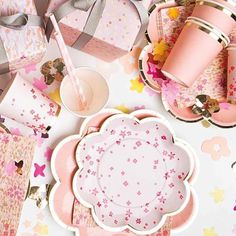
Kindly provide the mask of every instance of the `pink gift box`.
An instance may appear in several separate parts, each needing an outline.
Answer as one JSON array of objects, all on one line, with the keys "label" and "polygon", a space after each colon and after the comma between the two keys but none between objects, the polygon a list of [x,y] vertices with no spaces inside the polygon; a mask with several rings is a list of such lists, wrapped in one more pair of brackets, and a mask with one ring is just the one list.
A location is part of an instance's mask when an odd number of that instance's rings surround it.
[{"label": "pink gift box", "polygon": [[[27,65],[32,63],[36,63],[40,61],[43,57],[46,51],[46,42],[45,38],[44,33],[41,27],[37,26],[26,26],[19,30],[8,28],[0,25],[0,38],[3,43],[9,63],[9,67],[10,71],[22,68]],[[0,0],[0,16],[9,16],[18,13],[23,13],[33,15],[37,15],[36,7],[33,0],[12,0],[8,1],[4,0]]]},{"label": "pink gift box", "polygon": [[[99,58],[106,61],[111,61],[124,55],[131,50],[135,42],[137,36],[141,27],[141,24],[138,12],[130,1],[131,0],[108,0],[106,4],[97,28],[93,37],[81,50]],[[76,9],[76,10],[65,17],[60,21],[60,28],[63,35],[65,41],[67,45],[72,46],[76,41],[83,30],[85,24],[89,15],[90,9],[86,12],[81,10]],[[51,0],[49,6],[48,10],[48,14],[53,11],[67,1],[65,0]]]}]

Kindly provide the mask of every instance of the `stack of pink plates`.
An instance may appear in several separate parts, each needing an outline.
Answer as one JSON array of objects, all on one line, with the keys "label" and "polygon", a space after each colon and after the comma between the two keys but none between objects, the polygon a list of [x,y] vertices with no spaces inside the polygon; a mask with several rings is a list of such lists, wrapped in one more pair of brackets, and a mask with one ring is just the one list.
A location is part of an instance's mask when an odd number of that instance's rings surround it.
[{"label": "stack of pink plates", "polygon": [[189,145],[176,137],[164,118],[152,111],[140,110],[127,115],[115,110],[106,110],[85,120],[81,127],[80,134],[69,137],[60,142],[53,153],[52,162],[52,170],[56,183],[50,195],[50,209],[55,220],[64,227],[77,232],[81,235],[110,235],[149,235],[168,236],[171,231],[181,230],[189,224],[196,213],[197,205],[196,195],[191,187],[196,177],[197,165],[194,153]]}]

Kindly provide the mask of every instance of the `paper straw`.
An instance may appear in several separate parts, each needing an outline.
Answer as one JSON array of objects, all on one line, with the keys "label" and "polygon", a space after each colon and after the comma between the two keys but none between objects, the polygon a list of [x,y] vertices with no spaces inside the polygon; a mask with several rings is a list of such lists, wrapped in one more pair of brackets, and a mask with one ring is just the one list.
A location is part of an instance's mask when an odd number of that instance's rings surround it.
[{"label": "paper straw", "polygon": [[84,93],[81,87],[79,80],[76,75],[76,71],[71,59],[68,51],[66,46],[62,35],[57,22],[54,15],[52,13],[50,16],[50,19],[54,27],[54,35],[61,53],[65,63],[65,65],[67,69],[68,74],[71,80],[72,84],[79,99],[79,107],[81,110],[85,108],[86,104],[86,99],[84,95]]}]

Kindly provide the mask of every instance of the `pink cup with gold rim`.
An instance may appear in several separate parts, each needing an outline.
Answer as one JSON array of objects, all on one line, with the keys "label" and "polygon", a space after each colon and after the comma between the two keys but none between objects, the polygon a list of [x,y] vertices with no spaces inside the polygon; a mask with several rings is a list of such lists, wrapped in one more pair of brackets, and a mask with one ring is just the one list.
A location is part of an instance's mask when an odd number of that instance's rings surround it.
[{"label": "pink cup with gold rim", "polygon": [[169,78],[189,88],[193,83],[200,75],[202,72],[209,64],[218,54],[221,50],[229,44],[229,38],[222,32],[206,22],[196,18],[196,19],[190,17],[187,21],[167,59],[162,68],[162,73]]},{"label": "pink cup with gold rim", "polygon": [[227,77],[227,100],[229,103],[236,104],[236,44],[232,44],[227,48],[228,52],[228,60]]},{"label": "pink cup with gold rim", "polygon": [[226,34],[229,35],[232,30],[236,25],[236,13],[235,15],[236,9],[232,5],[228,4],[224,4],[225,1],[221,0],[216,1],[214,0],[197,0],[192,15],[194,17],[196,17],[206,21],[219,29]]}]

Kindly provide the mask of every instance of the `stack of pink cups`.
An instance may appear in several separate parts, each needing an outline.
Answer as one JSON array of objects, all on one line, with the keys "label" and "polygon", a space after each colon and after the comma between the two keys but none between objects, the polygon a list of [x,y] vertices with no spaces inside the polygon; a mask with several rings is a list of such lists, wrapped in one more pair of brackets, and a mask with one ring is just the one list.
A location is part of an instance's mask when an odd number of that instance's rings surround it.
[{"label": "stack of pink cups", "polygon": [[222,49],[227,47],[230,42],[229,35],[234,27],[236,26],[236,1],[232,0],[197,0],[192,14],[186,21],[186,23],[181,33],[163,67],[162,72],[169,78],[189,88],[209,64],[218,54]]}]

